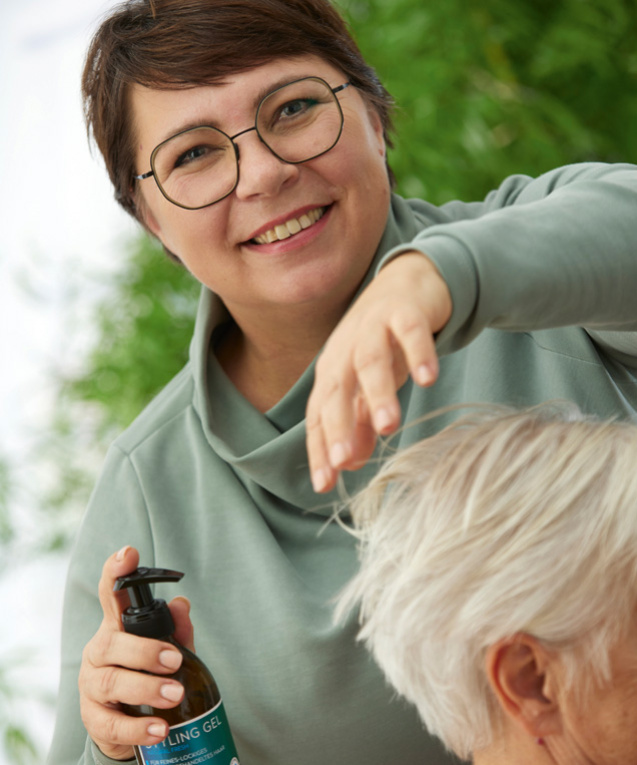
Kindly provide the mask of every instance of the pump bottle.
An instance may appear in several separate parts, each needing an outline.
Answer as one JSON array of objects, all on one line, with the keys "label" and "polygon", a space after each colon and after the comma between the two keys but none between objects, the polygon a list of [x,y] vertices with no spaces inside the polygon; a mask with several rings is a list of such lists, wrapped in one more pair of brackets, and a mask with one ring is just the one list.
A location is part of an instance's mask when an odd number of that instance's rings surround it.
[{"label": "pump bottle", "polygon": [[171,762],[193,765],[204,762],[208,765],[239,765],[238,757],[217,684],[208,669],[196,655],[180,644],[172,637],[175,627],[169,608],[164,600],[153,598],[149,584],[157,582],[178,582],[184,573],[164,569],[139,567],[134,573],[116,579],[114,590],[129,589],[130,605],[121,616],[125,632],[172,643],[183,655],[182,666],[171,676],[184,686],[185,692],[183,700],[177,706],[170,709],[160,709],[147,705],[124,705],[123,710],[132,716],[154,715],[166,720],[170,726],[168,736],[160,743],[153,746],[134,746],[138,765],[155,765]]}]

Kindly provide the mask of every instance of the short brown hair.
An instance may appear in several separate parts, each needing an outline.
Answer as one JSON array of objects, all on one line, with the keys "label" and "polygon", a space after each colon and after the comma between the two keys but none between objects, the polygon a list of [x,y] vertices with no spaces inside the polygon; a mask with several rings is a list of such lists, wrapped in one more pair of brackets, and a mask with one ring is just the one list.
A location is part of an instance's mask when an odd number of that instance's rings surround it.
[{"label": "short brown hair", "polygon": [[104,158],[117,200],[131,215],[141,220],[133,191],[134,157],[128,91],[131,84],[167,89],[207,84],[278,58],[314,54],[340,69],[354,86],[358,88],[381,118],[386,142],[390,145],[392,99],[371,67],[364,60],[343,19],[328,0],[129,0],[116,8],[102,23],[94,36],[88,51],[82,79],[82,92],[87,128]]}]

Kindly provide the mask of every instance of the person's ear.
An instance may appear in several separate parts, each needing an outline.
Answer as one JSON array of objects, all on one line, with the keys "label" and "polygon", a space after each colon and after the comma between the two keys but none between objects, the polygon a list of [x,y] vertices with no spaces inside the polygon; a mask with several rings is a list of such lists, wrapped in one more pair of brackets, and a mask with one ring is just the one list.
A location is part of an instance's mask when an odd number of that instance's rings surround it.
[{"label": "person's ear", "polygon": [[157,238],[161,243],[161,228],[159,223],[149,207],[139,187],[130,187],[129,192],[134,205],[136,218],[149,233]]},{"label": "person's ear", "polygon": [[380,115],[374,106],[370,103],[366,103],[366,107],[369,119],[378,147],[379,154],[384,158],[386,154],[386,146],[384,129]]},{"label": "person's ear", "polygon": [[161,228],[157,220],[148,207],[142,202],[138,203],[137,214],[137,219],[149,234],[155,237],[162,246],[167,256],[172,260],[179,264],[183,265],[181,259],[165,245],[161,237]]},{"label": "person's ear", "polygon": [[161,226],[149,208],[145,203],[140,206],[140,213],[142,220],[142,222],[146,229],[160,241],[162,241],[161,236]]},{"label": "person's ear", "polygon": [[504,714],[532,736],[539,739],[549,735],[561,732],[561,714],[557,696],[557,666],[555,657],[537,639],[521,632],[512,637],[500,641],[489,648],[486,657],[486,672],[489,683]]}]

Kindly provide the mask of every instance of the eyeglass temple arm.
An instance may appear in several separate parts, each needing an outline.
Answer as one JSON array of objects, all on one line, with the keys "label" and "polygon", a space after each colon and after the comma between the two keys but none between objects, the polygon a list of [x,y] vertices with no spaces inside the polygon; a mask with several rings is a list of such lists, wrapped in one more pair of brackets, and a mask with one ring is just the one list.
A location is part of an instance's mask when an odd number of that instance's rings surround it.
[{"label": "eyeglass temple arm", "polygon": [[335,94],[341,91],[342,91],[351,85],[351,82],[347,82],[337,87],[331,89],[333,94]]},{"label": "eyeglass temple arm", "polygon": [[155,171],[151,170],[141,175],[135,175],[134,174],[133,179],[138,180],[142,180],[150,177],[154,175],[154,172]]}]

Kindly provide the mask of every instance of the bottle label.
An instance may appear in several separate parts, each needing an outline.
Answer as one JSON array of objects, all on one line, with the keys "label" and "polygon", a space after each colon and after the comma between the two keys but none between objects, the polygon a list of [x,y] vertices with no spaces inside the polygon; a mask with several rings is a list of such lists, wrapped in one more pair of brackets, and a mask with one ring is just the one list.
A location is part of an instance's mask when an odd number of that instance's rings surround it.
[{"label": "bottle label", "polygon": [[199,765],[203,763],[215,765],[240,765],[224,708],[221,700],[218,705],[203,715],[187,722],[170,727],[168,736],[159,744],[152,746],[138,746],[140,765]]}]

